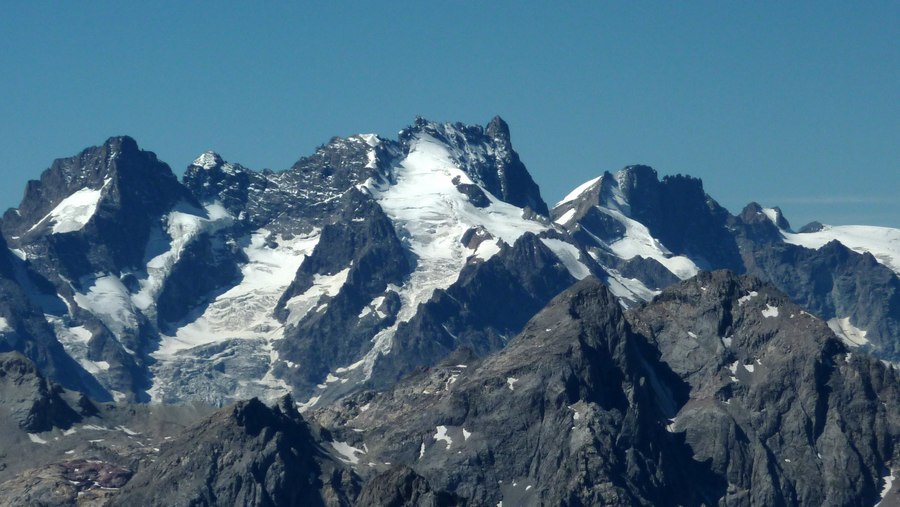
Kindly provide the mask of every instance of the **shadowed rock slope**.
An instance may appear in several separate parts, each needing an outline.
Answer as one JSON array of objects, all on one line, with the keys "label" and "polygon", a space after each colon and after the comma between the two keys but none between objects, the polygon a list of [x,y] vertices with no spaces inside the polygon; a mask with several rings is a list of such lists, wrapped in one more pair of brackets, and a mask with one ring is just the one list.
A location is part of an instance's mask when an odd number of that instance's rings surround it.
[{"label": "shadowed rock slope", "polygon": [[362,475],[377,473],[384,462],[407,464],[431,484],[483,505],[597,505],[872,505],[893,493],[887,487],[893,472],[900,418],[896,371],[878,361],[849,351],[821,320],[805,312],[770,285],[723,271],[699,276],[668,289],[649,305],[624,314],[613,296],[598,281],[588,278],[556,298],[502,352],[470,364],[446,363],[409,378],[387,393],[362,393],[316,413],[315,418],[339,439],[367,452],[359,459],[372,465],[359,468]]}]

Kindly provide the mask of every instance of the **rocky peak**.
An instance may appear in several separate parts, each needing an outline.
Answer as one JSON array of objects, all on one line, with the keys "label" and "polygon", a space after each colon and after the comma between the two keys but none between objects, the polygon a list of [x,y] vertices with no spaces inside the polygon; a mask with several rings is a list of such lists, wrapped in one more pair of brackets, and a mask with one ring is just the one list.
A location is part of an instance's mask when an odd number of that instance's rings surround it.
[{"label": "rocky peak", "polygon": [[541,215],[546,216],[550,213],[541,196],[539,189],[511,144],[508,125],[499,117],[495,117],[486,128],[479,125],[468,125],[460,123],[436,123],[417,116],[415,124],[399,132],[399,141],[407,152],[413,147],[417,138],[421,136],[428,136],[446,146],[456,164],[468,174],[471,179],[499,199],[519,207],[528,208]]},{"label": "rocky peak", "polygon": [[329,457],[325,450],[326,443],[317,441],[289,398],[270,408],[255,398],[220,410],[192,427],[162,448],[156,461],[140,470],[112,501],[109,505],[179,505],[183,504],[267,506],[272,505],[348,505],[358,491],[357,478],[338,461]]},{"label": "rocky peak", "polygon": [[208,170],[223,165],[224,161],[218,153],[210,150],[205,152],[199,156],[192,162],[191,166],[199,167]]},{"label": "rocky peak", "polygon": [[779,207],[769,208],[765,208],[755,202],[751,202],[744,208],[738,216],[743,223],[750,225],[756,225],[768,223],[774,225],[776,229],[789,232],[791,231],[790,224],[784,216],[782,211]]},{"label": "rocky peak", "polygon": [[742,232],[749,240],[766,243],[781,242],[781,230],[790,231],[789,225],[782,215],[780,209],[776,208],[764,208],[755,202],[751,202],[746,206],[737,217],[737,221],[743,225]]},{"label": "rocky peak", "polygon": [[509,125],[498,115],[491,119],[485,129],[486,134],[491,138],[503,140],[509,143],[510,135]]},{"label": "rocky peak", "polygon": [[44,230],[43,224],[50,226],[63,220],[74,220],[77,224],[58,227],[52,232],[68,232],[81,229],[98,212],[103,214],[115,209],[133,208],[128,211],[134,213],[138,207],[152,213],[167,209],[178,200],[187,196],[168,165],[159,161],[154,153],[140,150],[132,138],[125,136],[111,137],[102,145],[85,149],[76,156],[57,160],[43,172],[39,181],[29,181],[25,195],[18,209],[7,211],[4,217],[4,232],[8,236],[20,236],[27,232],[39,232]]},{"label": "rocky peak", "polygon": [[649,166],[643,165],[629,165],[624,168],[618,173],[617,177],[623,192],[627,195],[631,195],[636,192],[643,191],[654,188],[659,184],[659,178],[656,170]]},{"label": "rocky peak", "polygon": [[61,398],[62,390],[58,385],[48,381],[38,372],[33,363],[24,356],[16,352],[0,353],[0,414],[16,423],[23,430],[33,433],[47,431],[54,427],[70,428],[71,424],[79,420],[80,416]]}]

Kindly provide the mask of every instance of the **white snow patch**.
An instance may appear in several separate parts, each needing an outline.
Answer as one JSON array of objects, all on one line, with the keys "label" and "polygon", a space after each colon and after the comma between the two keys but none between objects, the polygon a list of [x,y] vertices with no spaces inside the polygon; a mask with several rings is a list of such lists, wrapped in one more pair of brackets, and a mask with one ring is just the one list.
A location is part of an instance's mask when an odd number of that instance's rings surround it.
[{"label": "white snow patch", "polygon": [[369,133],[367,134],[359,134],[359,137],[367,144],[371,147],[377,147],[381,142],[380,138],[375,134]]},{"label": "white snow patch", "polygon": [[1,317],[0,318],[0,333],[10,333],[14,332],[14,330],[5,318]]},{"label": "white snow patch", "polygon": [[772,306],[766,303],[766,309],[761,311],[763,318],[773,318],[778,317],[779,313],[779,308],[776,306]]},{"label": "white snow patch", "polygon": [[141,434],[139,433],[134,431],[124,426],[117,426],[116,429],[121,431],[130,436],[136,436]]},{"label": "white snow patch", "polygon": [[857,328],[850,323],[850,317],[844,318],[833,318],[826,322],[830,329],[849,346],[856,347],[865,345],[870,342],[866,337],[867,331]]},{"label": "white snow patch", "polygon": [[574,189],[553,207],[558,207],[566,203],[574,200],[579,197],[592,186],[602,179],[602,176],[600,176],[585,182],[580,185]]},{"label": "white snow patch", "polygon": [[651,290],[638,279],[624,277],[616,270],[607,267],[606,271],[609,275],[605,281],[611,292],[618,298],[639,301],[649,301],[662,292],[657,290]]},{"label": "white snow patch", "polygon": [[572,220],[576,212],[575,207],[567,211],[562,215],[553,221],[556,223],[564,226]]},{"label": "white snow patch", "polygon": [[100,189],[82,188],[64,199],[44,217],[31,227],[29,232],[48,221],[53,224],[51,232],[55,234],[74,232],[82,229],[94,215],[104,189],[111,181],[108,177]]},{"label": "white snow patch", "polygon": [[557,257],[576,280],[581,280],[592,274],[587,266],[579,260],[580,254],[578,248],[571,244],[557,239],[552,239],[542,238],[541,240]]},{"label": "white snow patch", "polygon": [[110,274],[99,274],[94,277],[89,277],[81,284],[88,287],[87,292],[75,292],[74,297],[75,301],[79,306],[95,315],[120,340],[138,328],[137,310],[132,301],[128,290],[123,284],[118,277]]},{"label": "white snow patch", "polygon": [[105,431],[109,431],[109,428],[101,426],[90,424],[88,425],[82,425],[81,429],[86,430]]},{"label": "white snow patch", "polygon": [[313,407],[319,402],[320,396],[312,396],[307,402],[303,403],[297,403],[298,412],[303,413]]},{"label": "white snow patch", "polygon": [[488,260],[499,252],[501,248],[500,240],[493,241],[482,241],[475,250],[475,254],[476,258],[483,260]]},{"label": "white snow patch", "polygon": [[464,436],[464,441],[467,441],[471,435],[472,433],[463,428],[462,430],[463,438]]},{"label": "white snow patch", "polygon": [[728,367],[733,376],[737,373],[738,365],[740,364],[739,361],[735,361],[730,365]]},{"label": "white snow patch", "polygon": [[694,333],[690,331],[687,332],[688,336],[695,339],[699,337]]},{"label": "white snow patch", "polygon": [[893,471],[892,469],[887,471],[886,476],[882,477],[883,483],[882,489],[880,493],[880,501],[874,505],[878,507],[885,498],[892,488],[894,479]]},{"label": "white snow patch", "polygon": [[346,367],[340,367],[335,369],[336,374],[337,373],[345,373],[354,370],[358,368],[364,364],[364,359],[352,364]]},{"label": "white snow patch", "polygon": [[10,248],[9,250],[18,258],[21,260],[26,261],[27,259],[27,254],[23,250]]},{"label": "white snow patch", "polygon": [[721,338],[722,342],[725,347],[729,347],[731,346],[733,341],[733,337],[729,336],[727,337],[723,337]]},{"label": "white snow patch", "polygon": [[388,316],[383,311],[379,309],[385,300],[385,296],[379,296],[374,298],[369,305],[363,308],[357,318],[362,318],[374,311],[379,319],[383,319]]},{"label": "white snow patch", "polygon": [[[88,358],[88,343],[92,336],[91,332],[83,326],[79,326],[67,327],[64,319],[55,315],[45,314],[46,321],[53,326],[55,334],[58,340],[63,346],[66,352],[82,366],[87,371],[92,374],[96,375],[108,370],[110,366],[108,362],[104,361],[93,361]],[[101,381],[103,377],[98,377]]]},{"label": "white snow patch", "polygon": [[860,253],[865,252],[871,253],[876,259],[896,273],[900,274],[900,229],[872,226],[849,225],[851,226],[825,226],[821,231],[809,233],[782,233],[785,242],[817,250],[832,240],[836,240],[852,250]]},{"label": "white snow patch", "polygon": [[674,255],[655,238],[651,235],[646,226],[628,217],[618,210],[599,207],[597,209],[609,215],[621,223],[627,230],[622,238],[611,243],[609,247],[615,255],[625,260],[631,259],[637,256],[654,259],[663,265],[671,272],[681,279],[685,279],[695,276],[699,271],[699,267],[688,257],[681,255]]},{"label": "white snow patch", "polygon": [[425,442],[423,441],[420,446],[419,459],[420,459],[424,456],[425,452]]},{"label": "white snow patch", "polygon": [[753,298],[758,296],[758,292],[756,291],[750,291],[747,295],[743,296],[738,299],[739,307],[753,299]]},{"label": "white snow patch", "polygon": [[319,232],[315,231],[305,236],[297,236],[288,240],[279,235],[273,238],[277,246],[271,248],[267,241],[271,233],[264,228],[251,233],[248,244],[243,250],[249,261],[241,267],[242,277],[240,283],[217,297],[206,308],[203,314],[178,329],[173,336],[162,336],[161,348],[152,355],[156,358],[165,360],[183,350],[219,341],[225,338],[252,339],[262,338],[270,342],[281,338],[282,326],[271,313],[281,296],[293,280],[302,261],[312,251],[319,239]]},{"label": "white snow patch", "polygon": [[218,154],[212,151],[206,151],[198,157],[193,161],[192,165],[200,167],[208,170],[214,167],[222,161]]},{"label": "white snow patch", "polygon": [[763,208],[762,212],[777,228],[778,224],[779,212],[773,208]]},{"label": "white snow patch", "polygon": [[36,434],[30,433],[28,433],[29,440],[34,443],[41,444],[47,444],[48,442]]},{"label": "white snow patch", "polygon": [[317,306],[323,296],[333,297],[337,295],[346,281],[350,268],[348,267],[334,274],[326,275],[316,274],[313,278],[313,285],[305,292],[289,299],[285,305],[289,315],[286,321],[286,325],[296,325],[306,315]]},{"label": "white snow patch", "polygon": [[509,390],[513,391],[514,389],[514,384],[520,379],[512,377],[507,377],[506,382],[509,389]]},{"label": "white snow patch", "polygon": [[745,364],[743,365],[744,367],[748,372],[753,373],[755,369],[755,365],[752,363],[748,364]]},{"label": "white snow patch", "polygon": [[447,427],[443,425],[436,427],[436,432],[432,439],[438,441],[442,441],[446,442],[446,450],[450,449],[452,444],[452,440],[447,434]]},{"label": "white snow patch", "polygon": [[668,423],[665,428],[667,432],[671,433],[675,433],[676,431],[676,424],[677,418],[673,417],[674,418],[668,419]]},{"label": "white snow patch", "polygon": [[335,451],[341,456],[338,458],[347,463],[355,465],[359,463],[359,456],[356,454],[367,454],[364,450],[353,447],[347,443],[338,441],[339,442],[330,442],[330,444]]}]

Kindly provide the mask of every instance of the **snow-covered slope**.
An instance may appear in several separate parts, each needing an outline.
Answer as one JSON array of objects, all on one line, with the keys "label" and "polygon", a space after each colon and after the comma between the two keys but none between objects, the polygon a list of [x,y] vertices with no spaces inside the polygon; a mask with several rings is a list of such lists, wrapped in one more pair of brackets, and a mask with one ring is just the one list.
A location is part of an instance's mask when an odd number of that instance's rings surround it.
[{"label": "snow-covered slope", "polygon": [[82,188],[63,200],[47,215],[33,226],[31,230],[44,225],[52,225],[52,233],[57,234],[77,231],[82,229],[94,214],[103,191],[110,181],[106,181],[100,189]]}]

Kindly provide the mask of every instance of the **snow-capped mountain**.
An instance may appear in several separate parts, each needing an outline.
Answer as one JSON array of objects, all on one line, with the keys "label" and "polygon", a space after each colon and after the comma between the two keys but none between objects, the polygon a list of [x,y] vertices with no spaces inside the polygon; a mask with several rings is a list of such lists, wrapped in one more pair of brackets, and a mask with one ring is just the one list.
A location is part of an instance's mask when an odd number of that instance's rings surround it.
[{"label": "snow-capped mountain", "polygon": [[735,217],[704,193],[701,181],[683,175],[661,178],[647,166],[634,166],[584,182],[550,210],[511,144],[508,126],[497,117],[485,127],[435,123],[420,118],[392,140],[370,134],[334,139],[284,172],[253,171],[211,152],[200,154],[179,183],[168,166],[124,136],[55,163],[27,188],[21,205],[3,216],[7,289],[14,295],[1,329],[10,348],[24,352],[61,383],[100,398],[166,401],[202,400],[216,404],[257,396],[269,399],[290,392],[311,406],[333,400],[364,386],[387,386],[417,367],[430,365],[463,346],[479,356],[501,348],[542,306],[571,283],[592,274],[605,281],[627,308],[651,299],[665,287],[708,269],[726,268],[767,279],[824,319],[851,344],[865,346],[892,360],[900,357],[897,264],[899,235],[895,229],[811,226],[795,234],[779,210],[752,205]]},{"label": "snow-capped mountain", "polygon": [[888,360],[897,361],[900,357],[897,338],[900,334],[900,230],[880,227],[807,225],[795,233],[779,208],[765,208],[751,202],[738,216],[733,216],[704,193],[701,180],[681,175],[659,178],[654,170],[645,166],[630,166],[614,175],[606,173],[579,186],[550,211],[554,221],[566,229],[613,278],[612,287],[620,282],[648,300],[661,289],[677,280],[692,277],[700,270],[729,269],[739,273],[748,273],[773,283],[808,310],[827,320],[834,331],[852,346],[865,348]]},{"label": "snow-capped mountain", "polygon": [[[6,213],[2,227],[21,278],[40,281],[21,287],[43,316],[67,354],[80,365],[79,376],[92,380],[94,397],[170,402],[200,400],[216,404],[257,396],[270,399],[290,391],[311,405],[369,385],[385,385],[416,367],[429,365],[463,345],[483,354],[503,346],[540,307],[577,279],[606,273],[563,231],[549,221],[539,190],[510,145],[508,126],[498,117],[485,127],[433,123],[420,118],[391,141],[370,134],[334,139],[284,172],[254,172],[209,151],[196,158],[179,184],[169,168],[128,138],[114,138],[73,158],[59,160],[28,188],[22,206]],[[495,312],[498,302],[517,297],[522,306]],[[478,281],[486,277],[503,280],[499,286]],[[458,318],[462,309],[473,314],[469,320]]]},{"label": "snow-capped mountain", "polygon": [[900,231],[884,228],[809,224],[795,232],[781,210],[752,203],[734,216],[704,192],[701,180],[681,175],[660,178],[649,166],[633,166],[586,181],[550,209],[513,148],[507,125],[497,117],[484,127],[417,120],[392,140],[372,134],[335,138],[285,171],[254,171],[207,151],[196,158],[180,182],[166,165],[125,136],[53,163],[0,222],[0,441],[8,456],[28,453],[29,460],[0,460],[0,497],[14,504],[42,503],[316,505],[436,505],[681,504],[685,505],[864,504],[894,501],[900,419],[896,372],[888,362],[900,360]]}]

